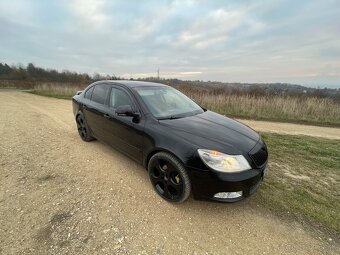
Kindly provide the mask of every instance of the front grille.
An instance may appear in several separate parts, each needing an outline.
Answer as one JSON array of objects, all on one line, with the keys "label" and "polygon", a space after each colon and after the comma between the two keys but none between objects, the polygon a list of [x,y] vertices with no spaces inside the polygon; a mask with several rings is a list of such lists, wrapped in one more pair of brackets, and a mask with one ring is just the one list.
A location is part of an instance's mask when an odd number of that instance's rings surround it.
[{"label": "front grille", "polygon": [[255,146],[249,153],[250,158],[251,158],[256,166],[257,167],[262,167],[266,162],[268,158],[268,152],[265,144],[260,142],[255,145]]}]

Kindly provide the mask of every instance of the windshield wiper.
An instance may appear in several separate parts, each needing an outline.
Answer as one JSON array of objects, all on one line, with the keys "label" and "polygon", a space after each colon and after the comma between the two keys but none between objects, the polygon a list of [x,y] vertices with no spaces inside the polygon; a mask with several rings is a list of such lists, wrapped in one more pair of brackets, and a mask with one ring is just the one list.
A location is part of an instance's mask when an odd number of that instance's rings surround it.
[{"label": "windshield wiper", "polygon": [[182,118],[184,117],[173,115],[170,116],[157,118],[159,120],[173,119],[177,119]]}]

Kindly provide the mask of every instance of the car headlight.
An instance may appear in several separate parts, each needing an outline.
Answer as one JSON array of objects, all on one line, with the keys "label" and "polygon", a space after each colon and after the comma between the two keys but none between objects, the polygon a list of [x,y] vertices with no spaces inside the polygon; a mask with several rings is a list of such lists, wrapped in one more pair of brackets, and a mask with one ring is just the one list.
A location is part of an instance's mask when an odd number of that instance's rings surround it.
[{"label": "car headlight", "polygon": [[217,151],[202,149],[198,149],[198,153],[203,162],[209,167],[217,171],[229,173],[238,172],[251,169],[251,168],[248,162],[243,155],[230,155],[222,153]]}]

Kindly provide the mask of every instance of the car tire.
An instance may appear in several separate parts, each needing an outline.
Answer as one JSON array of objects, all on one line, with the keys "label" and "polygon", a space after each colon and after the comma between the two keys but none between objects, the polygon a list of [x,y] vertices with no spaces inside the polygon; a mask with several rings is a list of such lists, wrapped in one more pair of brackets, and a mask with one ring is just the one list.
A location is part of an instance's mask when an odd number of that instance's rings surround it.
[{"label": "car tire", "polygon": [[90,141],[94,140],[94,137],[92,136],[89,128],[83,114],[80,111],[77,115],[76,119],[77,127],[79,135],[83,141],[89,142]]},{"label": "car tire", "polygon": [[184,166],[176,157],[169,153],[165,152],[159,152],[154,155],[150,158],[148,165],[148,169],[149,177],[155,191],[164,199],[170,202],[180,203],[186,201],[190,195],[191,191],[191,183],[188,175],[186,170]]}]

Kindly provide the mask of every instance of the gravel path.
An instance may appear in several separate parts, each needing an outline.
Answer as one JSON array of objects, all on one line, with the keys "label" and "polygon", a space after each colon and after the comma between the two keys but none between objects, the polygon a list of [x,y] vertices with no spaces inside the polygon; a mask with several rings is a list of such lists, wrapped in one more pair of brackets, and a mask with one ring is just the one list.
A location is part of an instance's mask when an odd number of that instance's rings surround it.
[{"label": "gravel path", "polygon": [[311,234],[298,223],[281,221],[253,201],[256,195],[244,201],[233,204],[223,204],[191,200],[181,205],[169,204],[161,199],[152,189],[145,170],[140,166],[116,151],[98,142],[84,143],[78,136],[72,112],[70,101],[47,98],[19,92],[0,92],[0,254],[309,254],[335,254],[340,245],[334,242],[329,243],[327,237]]},{"label": "gravel path", "polygon": [[306,135],[310,136],[326,138],[331,139],[340,139],[340,128],[315,126],[298,124],[286,123],[273,122],[238,119],[238,121],[242,122],[247,125],[258,131],[278,133],[296,135]]}]

